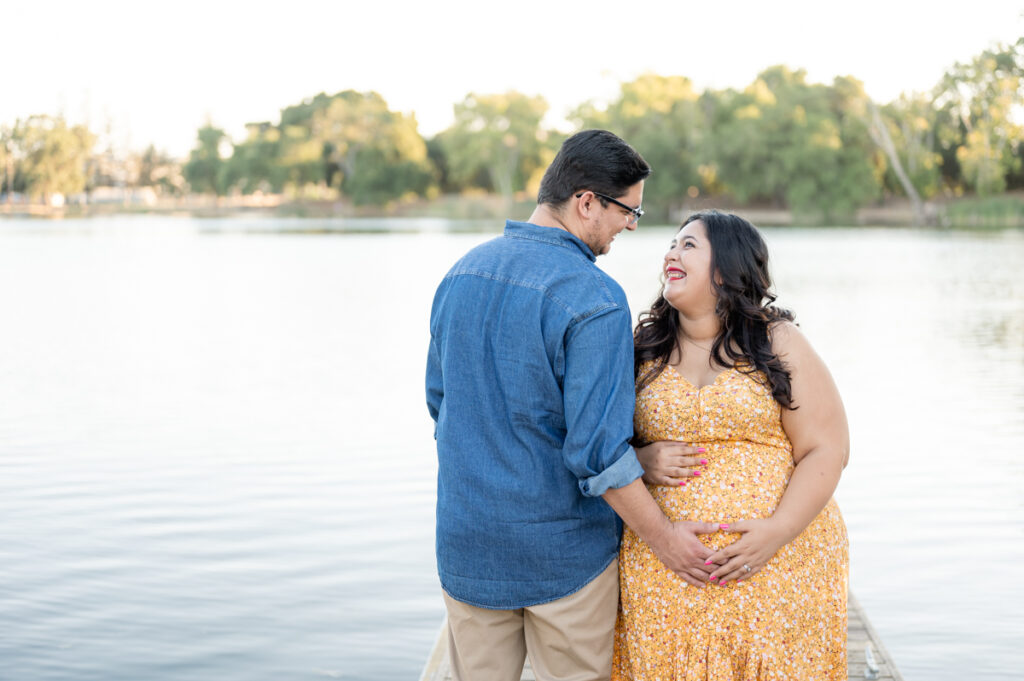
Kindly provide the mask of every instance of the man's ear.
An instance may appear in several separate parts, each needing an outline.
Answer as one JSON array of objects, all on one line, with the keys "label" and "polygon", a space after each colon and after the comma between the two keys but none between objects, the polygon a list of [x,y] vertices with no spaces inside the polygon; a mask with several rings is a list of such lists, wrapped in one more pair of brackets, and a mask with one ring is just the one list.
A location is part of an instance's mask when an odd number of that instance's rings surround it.
[{"label": "man's ear", "polygon": [[585,221],[591,219],[597,197],[592,191],[587,190],[573,195],[574,207],[576,214],[581,221]]}]

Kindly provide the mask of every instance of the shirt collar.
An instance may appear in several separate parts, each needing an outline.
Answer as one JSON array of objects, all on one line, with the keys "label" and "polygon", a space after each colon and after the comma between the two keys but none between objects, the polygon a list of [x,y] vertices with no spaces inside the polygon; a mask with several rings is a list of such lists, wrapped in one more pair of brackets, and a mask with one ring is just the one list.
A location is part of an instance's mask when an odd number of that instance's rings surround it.
[{"label": "shirt collar", "polygon": [[564,229],[540,226],[532,223],[507,220],[504,232],[505,237],[528,239],[579,251],[592,262],[596,262],[596,257],[590,248],[579,238]]}]

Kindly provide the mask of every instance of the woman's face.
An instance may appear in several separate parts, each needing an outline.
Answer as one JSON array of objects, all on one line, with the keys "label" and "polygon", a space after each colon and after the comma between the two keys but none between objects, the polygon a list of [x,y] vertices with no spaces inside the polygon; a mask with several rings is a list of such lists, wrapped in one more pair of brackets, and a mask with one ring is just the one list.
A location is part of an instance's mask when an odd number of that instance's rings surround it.
[{"label": "woman's face", "polygon": [[696,313],[709,306],[714,309],[716,297],[712,284],[712,253],[705,226],[702,221],[696,220],[687,224],[677,233],[664,259],[665,284],[663,290],[664,297],[674,308],[684,313]]}]

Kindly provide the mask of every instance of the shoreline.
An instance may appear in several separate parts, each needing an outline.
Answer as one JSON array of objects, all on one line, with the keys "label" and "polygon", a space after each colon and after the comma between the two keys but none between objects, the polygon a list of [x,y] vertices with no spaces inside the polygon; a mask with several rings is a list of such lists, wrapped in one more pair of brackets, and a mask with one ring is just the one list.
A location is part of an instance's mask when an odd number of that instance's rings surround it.
[{"label": "shoreline", "polygon": [[[0,218],[36,218],[41,219],[96,218],[126,215],[152,215],[199,218],[259,217],[313,219],[338,218],[382,219],[401,218],[425,218],[459,220],[502,220],[511,215],[528,215],[536,204],[532,198],[520,195],[508,201],[500,195],[446,195],[433,199],[417,199],[376,206],[358,206],[343,200],[289,199],[281,195],[260,195],[221,197],[195,195],[146,203],[106,203],[51,206],[40,203],[0,203]],[[931,202],[926,205],[929,225],[914,225],[912,206],[908,200],[893,199],[859,209],[851,219],[826,221],[821,216],[803,215],[789,209],[760,205],[739,205],[723,199],[699,199],[673,207],[668,212],[669,218],[656,224],[678,224],[690,212],[713,209],[740,214],[758,226],[773,227],[826,226],[918,227],[924,229],[1002,230],[1024,228],[1024,193],[1011,193],[985,199],[967,197]]]}]

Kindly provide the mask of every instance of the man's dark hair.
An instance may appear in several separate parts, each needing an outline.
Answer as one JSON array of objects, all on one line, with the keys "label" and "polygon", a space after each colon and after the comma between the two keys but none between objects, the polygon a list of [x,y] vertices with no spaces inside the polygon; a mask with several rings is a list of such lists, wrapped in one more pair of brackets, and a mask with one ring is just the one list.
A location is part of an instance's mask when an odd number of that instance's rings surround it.
[{"label": "man's dark hair", "polygon": [[626,142],[611,132],[604,130],[584,130],[570,137],[564,142],[542,179],[538,196],[538,204],[561,205],[577,192],[587,190],[617,198],[627,193],[629,188],[649,176],[651,169],[647,162]]}]

